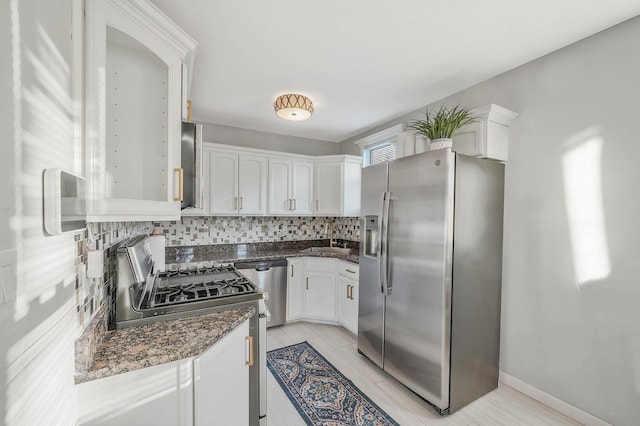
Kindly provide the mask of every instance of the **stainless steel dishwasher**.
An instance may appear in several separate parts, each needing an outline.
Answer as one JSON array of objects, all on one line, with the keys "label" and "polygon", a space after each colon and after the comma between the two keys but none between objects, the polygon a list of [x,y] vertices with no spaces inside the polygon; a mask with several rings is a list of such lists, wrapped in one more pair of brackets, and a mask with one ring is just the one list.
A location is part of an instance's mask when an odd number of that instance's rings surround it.
[{"label": "stainless steel dishwasher", "polygon": [[287,266],[286,259],[275,259],[277,260],[237,262],[234,265],[237,269],[257,286],[264,294],[265,303],[271,318],[267,323],[267,327],[271,327],[285,324],[286,316],[287,280],[286,274]]}]

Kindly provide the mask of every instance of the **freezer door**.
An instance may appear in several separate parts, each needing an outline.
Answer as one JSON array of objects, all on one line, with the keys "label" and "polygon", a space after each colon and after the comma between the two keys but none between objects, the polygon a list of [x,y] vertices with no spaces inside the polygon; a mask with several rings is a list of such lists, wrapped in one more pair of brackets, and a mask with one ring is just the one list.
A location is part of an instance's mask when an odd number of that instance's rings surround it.
[{"label": "freezer door", "polygon": [[389,164],[389,189],[390,197],[388,243],[389,261],[389,289],[386,301],[386,317],[384,369],[406,386],[442,410],[449,407],[449,379],[450,319],[453,186],[455,158],[449,149],[441,149],[396,160]]},{"label": "freezer door", "polygon": [[384,329],[384,296],[381,291],[380,270],[380,258],[379,253],[381,246],[379,229],[382,209],[382,197],[387,187],[387,162],[362,169],[362,188],[360,229],[362,233],[360,248],[359,301],[358,340],[358,350],[382,368]]}]

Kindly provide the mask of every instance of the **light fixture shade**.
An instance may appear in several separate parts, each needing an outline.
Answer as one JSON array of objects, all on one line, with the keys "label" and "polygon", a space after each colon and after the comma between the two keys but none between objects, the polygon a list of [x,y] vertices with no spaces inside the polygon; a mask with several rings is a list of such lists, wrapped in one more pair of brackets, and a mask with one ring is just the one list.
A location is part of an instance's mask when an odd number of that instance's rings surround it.
[{"label": "light fixture shade", "polygon": [[312,115],[314,108],[312,101],[308,97],[298,94],[284,94],[275,99],[274,108],[277,116],[283,119],[294,121],[300,121],[308,119]]}]

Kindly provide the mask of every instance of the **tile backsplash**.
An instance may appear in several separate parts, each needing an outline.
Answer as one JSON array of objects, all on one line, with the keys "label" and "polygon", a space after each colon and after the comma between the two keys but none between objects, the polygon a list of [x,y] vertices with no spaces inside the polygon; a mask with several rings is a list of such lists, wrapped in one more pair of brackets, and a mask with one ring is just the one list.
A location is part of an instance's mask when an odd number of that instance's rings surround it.
[{"label": "tile backsplash", "polygon": [[[186,217],[180,221],[162,222],[109,222],[89,223],[86,231],[76,234],[76,258],[75,262],[77,270],[76,285],[77,324],[80,331],[85,328],[98,310],[104,306],[113,311],[113,303],[112,296],[116,278],[113,263],[115,259],[115,245],[122,240],[141,234],[150,234],[154,229],[166,236],[166,246],[183,246],[270,242],[325,239],[329,237],[324,233],[325,221],[330,220],[334,225],[334,238],[359,242],[359,218],[354,217]],[[103,276],[98,278],[86,278],[86,258],[88,250],[104,249]]]},{"label": "tile backsplash", "polygon": [[[111,294],[115,284],[115,271],[111,264],[115,257],[115,244],[130,237],[141,234],[150,234],[152,227],[151,222],[101,222],[99,223],[88,223],[87,230],[76,235],[76,260],[77,270],[75,290],[76,294],[77,324],[80,330],[85,328],[98,310],[104,306],[112,306]],[[86,273],[86,258],[88,250],[104,249],[103,272],[102,278],[87,278]]]},{"label": "tile backsplash", "polygon": [[334,238],[355,241],[359,241],[359,217],[337,217],[333,218],[319,217],[230,217],[186,217],[176,222],[154,222],[153,227],[165,236],[167,246],[185,246],[286,241],[324,239],[329,237],[324,232],[326,220],[330,220],[334,225]]}]

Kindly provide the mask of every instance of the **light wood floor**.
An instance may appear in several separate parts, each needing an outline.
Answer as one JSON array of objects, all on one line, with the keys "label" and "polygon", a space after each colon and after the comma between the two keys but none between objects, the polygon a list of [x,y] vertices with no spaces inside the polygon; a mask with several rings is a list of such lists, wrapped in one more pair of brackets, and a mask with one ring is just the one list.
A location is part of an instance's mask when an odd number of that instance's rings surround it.
[{"label": "light wood floor", "polygon": [[[479,426],[550,425],[579,425],[579,423],[502,384],[497,389],[449,416],[441,417],[425,402],[357,352],[355,336],[345,329],[337,326],[299,322],[269,329],[267,335],[267,349],[270,350],[298,343],[306,340],[369,397],[399,423],[404,426],[422,425],[461,426],[475,425]],[[303,421],[270,372],[268,378],[268,424],[272,426],[285,426],[304,425]]]}]

